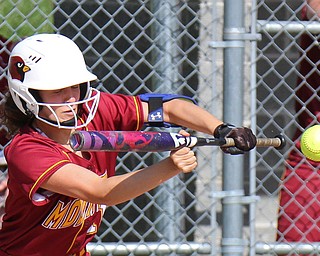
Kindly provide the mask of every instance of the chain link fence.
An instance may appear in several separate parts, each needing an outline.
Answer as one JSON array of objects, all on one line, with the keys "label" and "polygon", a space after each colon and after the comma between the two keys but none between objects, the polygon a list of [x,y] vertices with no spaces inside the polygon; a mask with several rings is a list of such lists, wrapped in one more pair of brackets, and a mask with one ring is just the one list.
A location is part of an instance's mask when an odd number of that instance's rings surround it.
[{"label": "chain link fence", "polygon": [[[1,79],[5,79],[5,63],[13,44],[21,39],[34,33],[50,32],[61,33],[71,38],[79,45],[92,72],[98,76],[99,81],[96,85],[98,89],[111,93],[138,94],[147,92],[164,93],[177,93],[192,96],[202,106],[213,111],[213,71],[212,53],[208,45],[213,36],[213,25],[222,19],[212,18],[213,7],[217,4],[209,1],[102,1],[95,0],[87,1],[51,1],[47,0],[7,1],[0,2],[2,40],[0,52],[3,60]],[[197,172],[172,179],[162,186],[136,199],[114,207],[108,207],[98,234],[88,247],[93,255],[141,253],[181,253],[194,254],[211,252],[210,242],[215,242],[213,236],[218,227],[212,219],[216,215],[214,203],[210,196],[210,191],[217,175],[211,167],[214,163],[212,149],[196,151],[201,160]],[[121,153],[118,158],[117,173],[120,174],[145,167],[164,157],[167,153]],[[5,84],[2,89],[2,94],[6,92]],[[31,19],[37,14],[37,19]]]},{"label": "chain link fence", "polygon": [[[317,51],[318,45],[318,37],[320,26],[319,19],[315,16],[309,20],[305,18],[306,1],[257,1],[257,31],[262,35],[262,40],[258,42],[256,61],[257,71],[256,90],[257,94],[256,101],[257,135],[271,137],[280,133],[285,134],[287,141],[287,145],[285,149],[278,151],[273,149],[257,150],[256,173],[256,187],[253,191],[262,197],[256,206],[256,218],[254,224],[256,228],[256,253],[274,255],[280,254],[297,255],[303,254],[319,255],[319,211],[317,207],[319,203],[319,196],[317,191],[312,191],[308,183],[316,182],[319,178],[317,173],[318,167],[306,162],[297,148],[301,133],[306,127],[317,123],[316,110],[319,103],[317,77],[319,76]],[[290,198],[279,206],[280,199],[285,200],[286,195]],[[311,210],[315,210],[315,215],[310,214]],[[310,199],[304,200],[309,193]]]},{"label": "chain link fence", "polygon": [[[147,92],[184,94],[193,97],[200,105],[221,118],[223,114],[223,72],[224,0],[210,1],[201,0],[185,1],[171,0],[151,1],[89,0],[85,1],[73,0],[58,1],[42,0],[25,0],[15,1],[0,1],[0,57],[1,104],[6,91],[5,70],[8,55],[14,43],[31,34],[46,32],[63,34],[73,39],[82,50],[90,70],[98,76],[97,89],[111,93],[138,94]],[[297,76],[300,76],[298,68],[302,51],[298,44],[302,33],[308,30],[317,39],[316,35],[320,30],[317,24],[300,22],[300,17],[304,2],[300,0],[284,1],[246,1],[244,6],[245,32],[252,32],[251,36],[242,38],[245,42],[244,85],[244,124],[253,127],[259,137],[273,137],[278,134],[284,134],[288,144],[282,151],[271,148],[259,149],[245,156],[244,194],[248,196],[243,208],[243,237],[240,252],[246,247],[246,254],[276,254],[280,252],[295,254],[315,252],[314,246],[309,247],[304,243],[291,245],[287,247],[276,242],[279,204],[279,193],[282,186],[281,178],[287,156],[294,147],[292,139],[296,128],[303,129],[297,122],[294,106]],[[216,148],[198,148],[196,152],[199,160],[199,165],[194,173],[174,178],[158,188],[140,197],[118,206],[108,207],[97,235],[89,246],[92,255],[165,254],[206,255],[224,254],[220,245],[222,234],[222,205],[225,195],[222,189],[222,153]],[[147,166],[164,157],[166,153],[121,153],[118,158],[117,173],[124,173]],[[0,134],[5,134],[6,128],[1,125]],[[261,34],[261,41],[256,41]]]}]

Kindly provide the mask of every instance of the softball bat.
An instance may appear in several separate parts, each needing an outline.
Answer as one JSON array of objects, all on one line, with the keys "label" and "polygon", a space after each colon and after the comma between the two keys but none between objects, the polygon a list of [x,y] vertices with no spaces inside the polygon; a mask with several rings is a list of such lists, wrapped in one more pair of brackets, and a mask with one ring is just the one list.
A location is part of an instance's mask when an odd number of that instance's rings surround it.
[{"label": "softball bat", "polygon": [[[234,140],[230,138],[220,139],[208,137],[184,136],[178,133],[168,132],[146,131],[75,131],[70,138],[70,145],[74,151],[99,151],[122,152],[134,151],[139,152],[157,152],[174,150],[183,147],[188,147],[192,148],[198,146],[218,146],[227,147],[234,146]],[[285,141],[283,135],[279,135],[274,138],[257,138],[257,147],[274,147],[280,150],[285,145]]]}]

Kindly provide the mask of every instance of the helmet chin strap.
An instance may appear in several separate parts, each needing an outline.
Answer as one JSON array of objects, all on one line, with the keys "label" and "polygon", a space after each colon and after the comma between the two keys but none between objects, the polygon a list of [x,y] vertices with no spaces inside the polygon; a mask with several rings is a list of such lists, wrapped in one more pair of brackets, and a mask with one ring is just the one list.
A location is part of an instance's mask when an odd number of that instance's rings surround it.
[{"label": "helmet chin strap", "polygon": [[[61,122],[60,121],[60,126],[66,126],[72,128],[74,127],[76,123],[74,118],[72,118],[72,119]],[[50,123],[56,126],[59,126],[59,123],[55,121],[49,119],[43,118],[41,119],[43,119],[49,123]]]},{"label": "helmet chin strap", "polygon": [[60,124],[64,126],[68,126],[72,127],[75,126],[75,119],[69,119],[71,120],[64,121],[60,123]]}]

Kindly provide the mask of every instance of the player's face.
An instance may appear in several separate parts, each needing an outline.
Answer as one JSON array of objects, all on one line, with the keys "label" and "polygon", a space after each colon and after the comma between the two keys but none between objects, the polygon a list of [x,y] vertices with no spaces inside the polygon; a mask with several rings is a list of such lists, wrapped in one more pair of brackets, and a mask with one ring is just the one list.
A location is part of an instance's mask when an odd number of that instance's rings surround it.
[{"label": "player's face", "polygon": [[[43,103],[55,104],[68,103],[68,105],[52,106],[53,110],[61,122],[67,121],[74,118],[74,112],[77,113],[78,109],[78,105],[76,104],[72,105],[72,103],[79,101],[80,97],[80,85],[75,85],[73,86],[56,90],[45,90],[39,91],[40,97]],[[51,110],[47,107],[43,107],[39,113],[39,116],[51,120],[57,120]]]}]

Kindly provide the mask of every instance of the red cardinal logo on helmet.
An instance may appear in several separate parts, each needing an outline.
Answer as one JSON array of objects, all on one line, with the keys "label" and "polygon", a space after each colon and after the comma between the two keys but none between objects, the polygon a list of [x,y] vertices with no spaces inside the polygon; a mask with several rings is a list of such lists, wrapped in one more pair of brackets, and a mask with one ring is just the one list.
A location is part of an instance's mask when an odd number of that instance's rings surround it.
[{"label": "red cardinal logo on helmet", "polygon": [[17,56],[13,56],[10,60],[9,69],[12,79],[16,79],[21,81],[22,82],[24,81],[25,73],[31,70],[29,66],[26,65],[21,57]]}]

